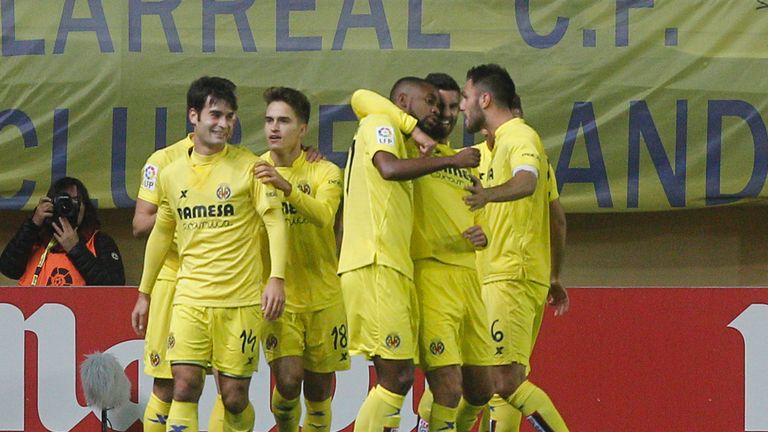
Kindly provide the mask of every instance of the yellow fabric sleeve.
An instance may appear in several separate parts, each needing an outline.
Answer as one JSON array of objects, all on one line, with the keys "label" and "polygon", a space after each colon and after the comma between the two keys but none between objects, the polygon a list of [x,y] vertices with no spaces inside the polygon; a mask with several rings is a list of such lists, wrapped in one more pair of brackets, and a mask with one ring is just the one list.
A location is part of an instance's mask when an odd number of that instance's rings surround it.
[{"label": "yellow fabric sleeve", "polygon": [[175,220],[171,214],[168,206],[163,206],[159,208],[154,226],[150,234],[146,244],[144,261],[142,276],[139,288],[140,292],[150,295],[154,286],[158,275],[163,265],[166,256],[173,243],[175,227]]},{"label": "yellow fabric sleeve", "polygon": [[351,100],[351,106],[357,117],[361,119],[371,114],[383,114],[387,116],[400,131],[409,136],[417,125],[418,120],[400,109],[388,99],[375,92],[364,89],[359,89],[353,93]]},{"label": "yellow fabric sleeve", "polygon": [[548,177],[547,181],[548,189],[548,197],[549,203],[559,198],[559,194],[558,189],[556,176],[551,164],[549,164],[548,167],[548,174],[547,172]]},{"label": "yellow fabric sleeve", "polygon": [[288,202],[300,210],[305,217],[314,225],[320,228],[324,228],[333,225],[335,221],[335,215],[340,203],[342,193],[341,180],[341,173],[339,169],[329,170],[324,176],[314,197],[303,192],[294,187],[292,193],[286,198]]},{"label": "yellow fabric sleeve", "polygon": [[269,242],[269,248],[271,263],[270,277],[285,279],[288,245],[289,240],[287,226],[281,208],[276,208],[270,207],[262,216],[266,229]]}]

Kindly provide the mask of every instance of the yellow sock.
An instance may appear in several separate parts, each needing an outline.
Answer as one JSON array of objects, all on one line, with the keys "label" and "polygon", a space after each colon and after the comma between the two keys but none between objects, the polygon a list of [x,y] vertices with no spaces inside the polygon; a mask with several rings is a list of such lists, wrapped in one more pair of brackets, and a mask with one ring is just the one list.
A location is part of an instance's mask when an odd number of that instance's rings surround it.
[{"label": "yellow sock", "polygon": [[478,415],[483,408],[483,406],[477,406],[470,404],[462,397],[459,403],[456,416],[456,431],[467,432],[471,431],[477,420]]},{"label": "yellow sock", "polygon": [[245,410],[238,414],[235,414],[225,409],[223,422],[225,430],[233,432],[252,432],[255,424],[255,413],[253,405],[249,402]]},{"label": "yellow sock", "polygon": [[275,386],[272,395],[271,409],[277,425],[280,432],[298,432],[301,414],[300,397],[291,400],[285,399]]},{"label": "yellow sock", "polygon": [[433,402],[431,409],[431,415],[429,419],[429,431],[432,432],[456,430],[456,417],[458,409],[445,406]]},{"label": "yellow sock", "polygon": [[182,430],[185,432],[199,432],[198,417],[198,404],[193,402],[183,402],[174,400],[171,405],[167,421],[167,429],[165,430],[172,431]]},{"label": "yellow sock", "polygon": [[152,392],[144,412],[143,423],[143,432],[165,432],[166,428],[166,423],[171,405],[171,403],[167,403],[162,401]]},{"label": "yellow sock", "polygon": [[377,385],[369,394],[359,411],[355,424],[355,431],[366,432],[390,431],[399,427],[400,421],[400,411],[404,402],[405,396],[399,395],[391,392],[381,386]]},{"label": "yellow sock", "polygon": [[418,414],[420,418],[428,422],[430,418],[433,401],[433,395],[429,388],[425,388],[424,392],[420,400],[418,407]]},{"label": "yellow sock", "polygon": [[496,432],[519,432],[520,422],[522,418],[522,415],[519,410],[515,408],[497,394],[495,394],[489,402],[490,412],[490,419],[492,424],[491,431]]},{"label": "yellow sock", "polygon": [[212,408],[209,419],[208,428],[208,432],[223,432],[223,428],[224,416],[225,408],[220,394],[217,394],[217,397]]},{"label": "yellow sock", "polygon": [[331,403],[332,399],[330,398],[320,402],[311,401],[305,398],[306,414],[303,425],[303,429],[306,431],[329,432],[330,430],[332,420]]},{"label": "yellow sock", "polygon": [[518,409],[537,430],[557,432],[566,432],[568,429],[564,421],[552,402],[545,392],[529,381],[524,381],[512,395],[506,400],[513,406]]}]

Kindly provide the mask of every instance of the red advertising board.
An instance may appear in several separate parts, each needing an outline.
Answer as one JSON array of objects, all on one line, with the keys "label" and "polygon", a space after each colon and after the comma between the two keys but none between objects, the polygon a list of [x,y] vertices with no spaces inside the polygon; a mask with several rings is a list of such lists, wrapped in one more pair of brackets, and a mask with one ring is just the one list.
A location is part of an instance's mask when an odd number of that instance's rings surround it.
[{"label": "red advertising board", "polygon": [[[531,380],[549,393],[573,431],[768,431],[768,337],[768,288],[575,288],[570,290],[572,309],[565,317],[554,317],[548,312],[534,355]],[[131,288],[3,288],[0,292],[0,322],[3,402],[0,406],[0,431],[97,430],[100,421],[96,411],[88,407],[80,389],[78,367],[86,354],[101,350],[116,355],[133,384],[131,403],[109,414],[114,430],[141,431],[140,419],[152,382],[141,373],[141,343],[130,330],[129,315],[137,293]],[[334,431],[348,431],[370,383],[369,365],[357,358],[351,370],[338,375],[334,405]],[[274,426],[268,410],[270,381],[263,361],[252,383],[251,396],[257,411],[257,431],[268,431]],[[210,384],[201,401],[201,426],[206,424],[213,390]],[[403,411],[401,432],[416,428],[415,409]],[[405,404],[414,409],[424,387],[421,375]],[[522,431],[533,430],[524,424]]]}]

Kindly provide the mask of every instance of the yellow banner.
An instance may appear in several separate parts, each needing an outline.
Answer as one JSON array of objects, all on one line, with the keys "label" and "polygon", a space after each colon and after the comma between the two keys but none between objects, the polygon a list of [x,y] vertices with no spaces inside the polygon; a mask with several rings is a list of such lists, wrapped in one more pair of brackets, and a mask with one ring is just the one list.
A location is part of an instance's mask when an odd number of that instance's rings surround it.
[{"label": "yellow banner", "polygon": [[[529,0],[481,1],[433,0],[280,0],[271,3],[248,0],[125,0],[0,0],[0,209],[32,208],[53,179],[67,174],[82,179],[102,208],[134,206],[142,164],[152,151],[179,140],[186,132],[185,93],[190,82],[202,75],[225,76],[238,84],[240,122],[233,140],[258,152],[264,148],[262,90],[277,84],[305,90],[314,105],[306,144],[315,145],[341,165],[356,126],[348,103],[351,92],[362,87],[385,93],[398,77],[439,71],[451,74],[462,85],[467,68],[482,63],[496,62],[510,70],[522,97],[526,120],[540,132],[558,177],[564,206],[571,212],[664,210],[763,200],[768,169],[768,135],[762,114],[768,105],[768,42],[768,1],[621,0],[561,1]],[[457,130],[453,142],[468,144],[476,139]]]}]

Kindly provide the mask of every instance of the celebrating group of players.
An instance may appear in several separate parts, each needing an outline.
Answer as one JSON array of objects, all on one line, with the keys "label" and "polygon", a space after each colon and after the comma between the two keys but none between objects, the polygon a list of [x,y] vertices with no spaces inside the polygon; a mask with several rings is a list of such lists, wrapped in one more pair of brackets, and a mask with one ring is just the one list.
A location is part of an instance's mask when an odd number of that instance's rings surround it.
[{"label": "celebrating group of players", "polygon": [[[504,68],[491,64],[470,68],[463,91],[450,76],[440,73],[398,79],[387,98],[363,89],[353,93],[351,105],[360,120],[344,172],[301,145],[308,128],[310,105],[304,93],[279,86],[265,90],[267,152],[259,158],[244,148],[228,144],[236,118],[235,84],[223,78],[203,77],[192,83],[187,94],[188,117],[194,131],[177,143],[154,153],[145,164],[133,224],[135,235],[149,233],[138,299],[132,314],[132,326],[145,340],[145,372],[155,380],[144,418],[144,431],[198,431],[198,401],[208,369],[216,375],[219,393],[208,430],[251,431],[254,425],[254,411],[248,397],[249,380],[257,365],[260,342],[276,382],[270,404],[279,431],[298,431],[301,417],[300,395],[303,385],[306,408],[303,430],[330,431],[333,373],[350,368],[350,355],[365,355],[375,366],[377,382],[361,405],[355,423],[355,431],[397,431],[405,396],[413,384],[415,364],[424,369],[430,388],[419,405],[420,431],[470,430],[487,404],[495,431],[517,431],[523,415],[540,431],[567,431],[567,426],[546,394],[528,380],[529,360],[547,302],[561,315],[569,308],[568,297],[559,279],[566,225],[552,172],[538,134],[524,122],[514,83]],[[470,149],[454,150],[447,141],[462,110],[468,131],[485,133],[486,141]]]}]

